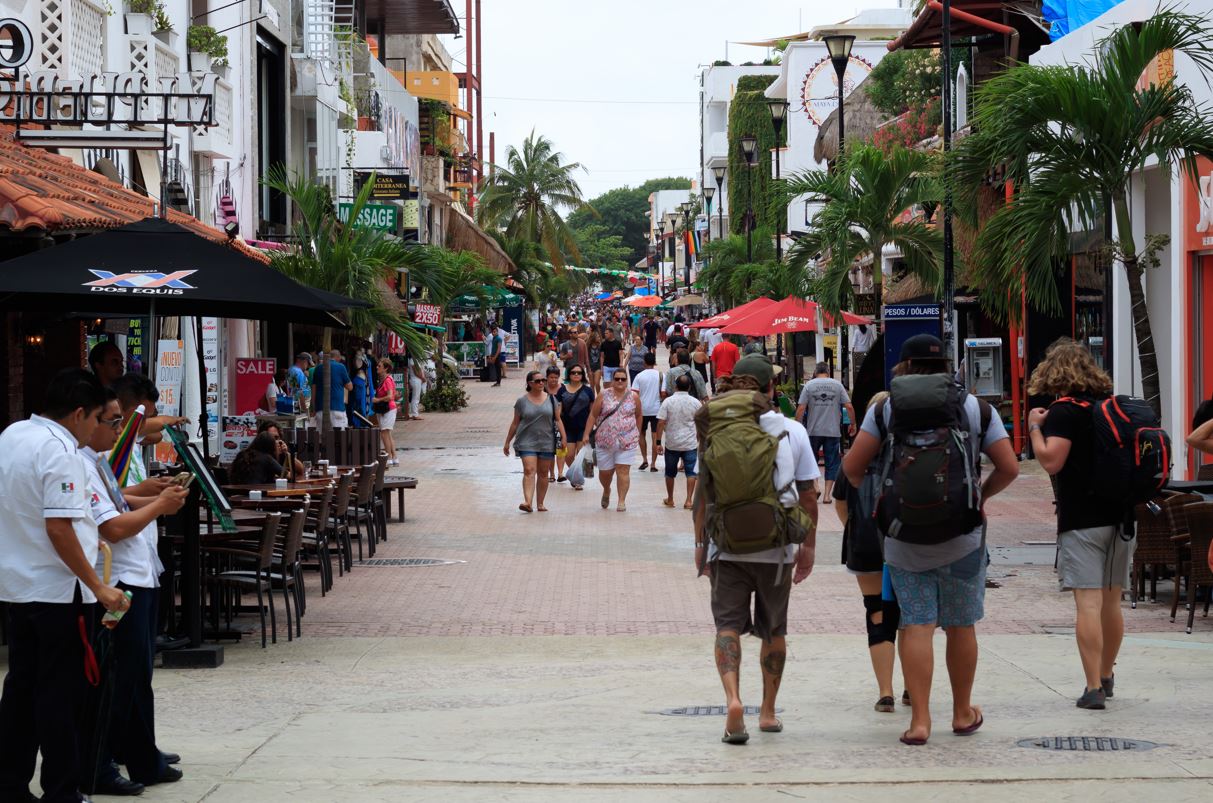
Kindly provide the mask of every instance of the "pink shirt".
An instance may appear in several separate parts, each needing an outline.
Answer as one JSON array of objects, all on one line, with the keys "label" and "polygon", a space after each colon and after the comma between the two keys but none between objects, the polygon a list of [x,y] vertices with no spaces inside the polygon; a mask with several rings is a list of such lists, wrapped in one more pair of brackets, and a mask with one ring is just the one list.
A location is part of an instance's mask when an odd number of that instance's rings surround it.
[{"label": "pink shirt", "polygon": [[387,395],[388,399],[388,410],[398,409],[395,401],[396,395],[396,387],[394,379],[389,373],[384,378],[376,392],[376,396],[382,397]]},{"label": "pink shirt", "polygon": [[[637,448],[639,439],[639,432],[637,428],[636,415],[637,393],[629,390],[621,403],[617,404],[611,393],[604,393],[595,437],[596,447],[612,451],[624,451]],[[605,416],[615,410],[610,416]]]}]

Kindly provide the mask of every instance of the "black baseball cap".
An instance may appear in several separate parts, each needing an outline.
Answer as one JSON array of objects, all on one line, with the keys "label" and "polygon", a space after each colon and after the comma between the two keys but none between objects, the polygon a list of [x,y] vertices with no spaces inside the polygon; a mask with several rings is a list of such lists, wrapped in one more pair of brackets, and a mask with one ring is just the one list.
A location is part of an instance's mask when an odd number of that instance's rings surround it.
[{"label": "black baseball cap", "polygon": [[942,361],[946,359],[942,340],[932,335],[924,333],[912,336],[902,344],[899,358],[901,362],[912,360],[933,360]]}]

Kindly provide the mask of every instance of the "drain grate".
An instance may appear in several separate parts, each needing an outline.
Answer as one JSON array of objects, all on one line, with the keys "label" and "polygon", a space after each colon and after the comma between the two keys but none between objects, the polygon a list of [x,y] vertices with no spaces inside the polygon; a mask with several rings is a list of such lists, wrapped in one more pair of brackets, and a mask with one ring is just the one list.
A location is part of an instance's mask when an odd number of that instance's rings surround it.
[{"label": "drain grate", "polygon": [[[726,716],[726,707],[722,705],[708,705],[706,706],[689,706],[665,709],[653,713],[665,716]],[[756,716],[759,712],[759,706],[744,706],[744,713],[748,716]],[[783,709],[777,708],[775,713],[782,713]]]},{"label": "drain grate", "polygon": [[1019,740],[1016,744],[1020,747],[1059,751],[1098,752],[1133,751],[1151,750],[1161,745],[1148,741],[1116,737],[1090,736],[1048,736],[1031,739]]},{"label": "drain grate", "polygon": [[423,558],[400,558],[396,559],[370,559],[357,561],[357,565],[366,566],[422,567],[427,566],[449,565],[466,563],[466,561],[458,560]]}]

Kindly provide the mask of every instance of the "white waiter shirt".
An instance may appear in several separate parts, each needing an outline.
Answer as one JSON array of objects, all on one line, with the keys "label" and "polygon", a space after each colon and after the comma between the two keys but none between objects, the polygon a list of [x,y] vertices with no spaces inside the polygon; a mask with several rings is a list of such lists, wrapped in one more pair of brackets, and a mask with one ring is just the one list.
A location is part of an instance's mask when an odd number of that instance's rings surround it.
[{"label": "white waiter shirt", "polygon": [[[157,526],[154,520],[138,534],[116,542],[109,542],[113,558],[111,583],[121,582],[134,587],[150,589],[158,587],[159,574],[162,570],[156,551]],[[98,526],[126,512],[118,509],[114,495],[102,474],[103,470],[97,460],[106,460],[88,446],[80,449],[89,475],[90,507],[93,518]],[[103,577],[104,555],[99,554],[94,566],[99,576]],[[120,494],[115,481],[113,490]],[[133,464],[131,474],[136,472]]]},{"label": "white waiter shirt", "polygon": [[0,519],[0,600],[17,603],[71,603],[79,583],[83,602],[96,602],[93,594],[60,559],[47,533],[45,520],[55,518],[70,519],[84,555],[90,563],[95,562],[98,551],[98,530],[90,514],[87,474],[74,437],[66,428],[52,420],[35,415],[28,420],[15,423],[0,433],[0,507],[5,513]]}]

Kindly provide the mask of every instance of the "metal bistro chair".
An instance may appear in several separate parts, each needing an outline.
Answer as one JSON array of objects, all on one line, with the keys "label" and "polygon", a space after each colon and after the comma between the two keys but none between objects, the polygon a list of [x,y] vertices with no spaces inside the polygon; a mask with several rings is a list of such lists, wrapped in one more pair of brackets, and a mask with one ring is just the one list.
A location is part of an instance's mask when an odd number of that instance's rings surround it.
[{"label": "metal bistro chair", "polygon": [[[285,528],[278,534],[271,564],[270,582],[273,587],[282,589],[287,619],[288,640],[293,640],[290,625],[292,597],[295,603],[296,634],[301,635],[301,617],[306,611],[306,597],[302,574],[301,552],[303,532],[310,505],[310,497],[292,499],[251,501],[251,505],[280,511],[289,516]],[[229,573],[233,575],[250,574],[246,571]]]},{"label": "metal bistro chair", "polygon": [[[319,501],[309,511],[302,538],[302,551],[304,559],[301,564],[303,568],[316,568],[320,576],[320,586],[323,597],[332,586],[331,555],[328,525],[331,508],[335,492],[335,485],[330,483],[318,497]],[[314,555],[315,561],[305,560]]]},{"label": "metal bistro chair", "polygon": [[1213,597],[1213,570],[1210,566],[1210,551],[1213,546],[1213,502],[1202,502],[1189,505],[1185,508],[1189,526],[1190,540],[1190,559],[1187,564],[1188,569],[1186,581],[1188,612],[1187,633],[1191,634],[1193,628],[1198,594],[1202,588],[1205,593],[1204,617],[1208,616],[1210,601]]},{"label": "metal bistro chair", "polygon": [[352,523],[354,530],[353,536],[359,541],[359,561],[363,561],[362,542],[362,523],[366,522],[367,548],[367,557],[374,557],[375,551],[376,531],[372,501],[377,465],[373,463],[359,467],[356,489],[345,511],[347,530]]},{"label": "metal bistro chair", "polygon": [[351,472],[339,476],[325,529],[325,537],[337,541],[339,576],[343,576],[344,572],[352,570],[352,545],[350,531],[346,514],[352,497],[354,476]]},{"label": "metal bistro chair", "polygon": [[372,517],[378,533],[377,538],[382,541],[387,542],[387,521],[385,497],[386,493],[384,485],[388,458],[384,452],[377,462],[377,466],[371,499]]},{"label": "metal bistro chair", "polygon": [[[212,604],[217,625],[220,596],[225,592],[233,591],[240,593],[251,590],[256,592],[258,610],[261,622],[262,648],[266,648],[266,602],[268,601],[272,643],[276,643],[276,615],[273,603],[270,576],[274,555],[276,536],[282,517],[282,513],[267,513],[255,551],[238,546],[222,547],[203,547],[203,557],[226,558],[231,563],[252,566],[253,571],[233,570],[219,570],[205,578],[204,582],[213,592]],[[230,623],[230,606],[226,620]]]}]

